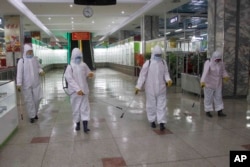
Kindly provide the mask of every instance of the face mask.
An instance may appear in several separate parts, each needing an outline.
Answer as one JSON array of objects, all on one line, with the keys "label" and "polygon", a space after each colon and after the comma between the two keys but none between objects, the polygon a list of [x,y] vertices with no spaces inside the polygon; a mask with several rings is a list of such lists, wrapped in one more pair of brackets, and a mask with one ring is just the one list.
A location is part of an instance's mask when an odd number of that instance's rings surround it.
[{"label": "face mask", "polygon": [[80,64],[81,62],[81,58],[80,57],[76,57],[75,60],[75,64]]},{"label": "face mask", "polygon": [[160,57],[155,56],[154,59],[154,60],[159,61],[163,59]]},{"label": "face mask", "polygon": [[32,58],[34,56],[32,55],[26,55],[27,58]]}]

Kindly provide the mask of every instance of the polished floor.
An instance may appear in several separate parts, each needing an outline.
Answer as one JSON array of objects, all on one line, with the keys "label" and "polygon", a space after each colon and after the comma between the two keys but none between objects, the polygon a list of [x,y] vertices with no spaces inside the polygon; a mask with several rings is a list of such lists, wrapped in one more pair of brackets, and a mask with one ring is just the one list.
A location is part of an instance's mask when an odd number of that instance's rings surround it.
[{"label": "polished floor", "polygon": [[18,95],[18,112],[24,114],[24,119],[20,121],[18,129],[14,135],[0,151],[0,167],[121,167],[125,166],[130,167],[228,167],[230,150],[250,150],[250,107],[245,99],[224,99],[226,118],[219,118],[215,113],[213,118],[206,117],[203,110],[203,99],[198,96],[181,91],[179,87],[171,87],[168,91],[168,113],[167,118],[166,131],[162,132],[159,131],[159,126],[155,129],[151,128],[146,118],[145,109],[145,95],[143,91],[135,97],[134,90],[136,78],[108,69],[103,68],[95,71],[95,77],[89,81],[90,92],[91,118],[89,125],[90,131],[88,135],[82,131],[76,132],[72,121],[71,108],[69,101],[69,97],[65,94],[62,88],[62,70],[55,70],[48,73],[43,81],[44,98],[40,104],[39,119],[34,124],[30,124],[25,113],[25,108],[19,94]]}]

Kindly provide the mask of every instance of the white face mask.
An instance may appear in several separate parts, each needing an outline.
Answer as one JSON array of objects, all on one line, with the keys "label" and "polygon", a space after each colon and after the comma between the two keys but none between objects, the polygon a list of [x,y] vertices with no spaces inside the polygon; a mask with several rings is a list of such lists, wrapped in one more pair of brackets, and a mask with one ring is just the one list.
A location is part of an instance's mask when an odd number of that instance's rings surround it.
[{"label": "white face mask", "polygon": [[34,56],[32,55],[26,55],[27,58],[32,58]]},{"label": "white face mask", "polygon": [[82,59],[80,58],[82,57],[76,57],[74,62],[76,63],[74,64],[80,64]]}]

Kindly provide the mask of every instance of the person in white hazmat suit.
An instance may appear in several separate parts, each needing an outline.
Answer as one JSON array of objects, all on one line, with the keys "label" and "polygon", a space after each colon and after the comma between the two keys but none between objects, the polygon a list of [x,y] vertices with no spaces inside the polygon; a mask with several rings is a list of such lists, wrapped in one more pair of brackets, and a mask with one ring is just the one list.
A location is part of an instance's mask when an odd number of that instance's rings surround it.
[{"label": "person in white hazmat suit", "polygon": [[42,93],[42,89],[40,85],[40,79],[39,75],[44,76],[45,74],[40,65],[38,61],[34,56],[32,47],[28,44],[25,44],[24,47],[23,57],[19,59],[17,67],[17,75],[16,80],[17,90],[20,92],[22,90],[23,95],[28,115],[31,123],[35,123],[33,122],[38,118],[37,114],[38,114],[39,105],[43,95]]},{"label": "person in white hazmat suit", "polygon": [[219,51],[215,51],[212,55],[211,59],[206,61],[204,65],[202,76],[200,82],[201,87],[204,88],[204,109],[208,117],[212,117],[212,115],[210,112],[215,110],[221,118],[222,117],[227,115],[222,112],[224,108],[224,106],[222,98],[222,78],[226,83],[229,79],[229,75],[225,69],[224,64],[222,60],[222,53]]},{"label": "person in white hazmat suit", "polygon": [[160,46],[156,45],[153,49],[152,55],[150,60],[148,60],[144,63],[140,73],[139,76],[135,90],[135,94],[139,94],[138,93],[142,88],[145,83],[146,103],[146,109],[148,121],[151,123],[151,128],[156,128],[156,121],[160,125],[160,129],[162,132],[165,128],[166,119],[167,107],[166,109],[167,101],[167,86],[171,86],[172,85],[172,81],[169,74],[168,67],[166,61],[162,59],[162,50]]},{"label": "person in white hazmat suit", "polygon": [[83,123],[83,129],[85,133],[86,133],[91,130],[88,128],[88,122],[90,118],[90,108],[89,101],[88,97],[89,91],[87,80],[88,77],[92,78],[95,75],[83,61],[83,57],[82,53],[79,48],[74,48],[72,51],[70,64],[67,68],[65,72],[65,77],[68,83],[68,89],[70,94],[70,100],[72,108],[73,114],[73,120],[76,124],[75,130],[78,131],[80,130],[80,121],[84,122]]}]

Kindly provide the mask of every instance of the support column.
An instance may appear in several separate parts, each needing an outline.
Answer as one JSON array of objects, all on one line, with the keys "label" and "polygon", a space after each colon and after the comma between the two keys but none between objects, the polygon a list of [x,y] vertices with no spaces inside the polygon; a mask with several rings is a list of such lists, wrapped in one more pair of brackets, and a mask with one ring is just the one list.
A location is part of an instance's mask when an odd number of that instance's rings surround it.
[{"label": "support column", "polygon": [[120,30],[119,33],[119,40],[117,41],[121,41],[130,37],[130,31],[124,30]]},{"label": "support column", "polygon": [[220,49],[223,53],[223,60],[225,64],[225,67],[229,74],[230,78],[229,83],[223,85],[223,96],[245,96],[248,94],[249,76],[249,56],[250,27],[249,21],[250,5],[250,0],[210,0],[208,3],[208,57],[210,57],[215,50]]},{"label": "support column", "polygon": [[146,50],[146,41],[159,38],[158,36],[159,32],[159,16],[143,16],[141,20],[141,33],[142,49],[143,55],[145,55]]}]

